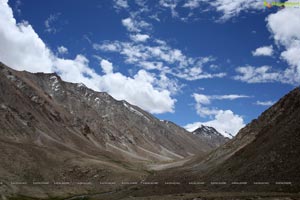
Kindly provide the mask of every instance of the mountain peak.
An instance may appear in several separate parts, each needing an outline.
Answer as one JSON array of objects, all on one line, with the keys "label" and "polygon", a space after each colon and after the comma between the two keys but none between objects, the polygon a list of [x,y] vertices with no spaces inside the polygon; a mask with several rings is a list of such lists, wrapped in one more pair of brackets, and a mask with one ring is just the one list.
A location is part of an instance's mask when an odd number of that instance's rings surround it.
[{"label": "mountain peak", "polygon": [[208,141],[215,147],[217,147],[225,143],[230,139],[226,137],[225,137],[219,132],[214,128],[209,126],[202,125],[191,133],[193,133],[193,134],[206,139]]}]

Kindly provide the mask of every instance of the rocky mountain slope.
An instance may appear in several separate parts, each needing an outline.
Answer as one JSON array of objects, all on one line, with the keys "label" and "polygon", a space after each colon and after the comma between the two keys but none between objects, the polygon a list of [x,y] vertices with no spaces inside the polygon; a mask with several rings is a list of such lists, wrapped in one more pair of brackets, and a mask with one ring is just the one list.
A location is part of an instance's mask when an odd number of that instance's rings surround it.
[{"label": "rocky mountain slope", "polygon": [[[161,121],[139,108],[124,101],[117,101],[106,93],[93,91],[81,84],[63,82],[57,74],[52,74],[21,72],[13,70],[1,63],[0,68],[0,157],[0,194],[15,193],[38,196],[76,194],[93,190],[94,186],[66,187],[60,191],[50,184],[45,186],[31,186],[34,181],[41,182],[95,181],[117,181],[140,180],[148,174],[148,164],[167,163],[186,158],[195,154],[203,155],[212,150],[212,146],[205,140],[190,133],[170,122]],[[113,186],[102,186],[100,191],[105,189]],[[25,183],[27,184],[10,184],[11,182]]]},{"label": "rocky mountain slope", "polygon": [[144,194],[146,190],[149,194],[160,194],[173,193],[210,191],[217,192],[223,191],[230,192],[278,192],[299,193],[300,189],[300,107],[300,88],[297,87],[264,112],[256,119],[240,130],[236,137],[226,143],[205,156],[196,156],[183,166],[160,172],[148,178],[149,180],[172,181],[177,181],[182,183],[177,187],[171,187],[167,186],[163,189],[155,186],[141,189]]},{"label": "rocky mountain slope", "polygon": [[201,125],[202,126],[198,128],[192,132],[193,134],[198,136],[204,140],[207,140],[207,143],[211,145],[214,148],[218,147],[223,144],[229,141],[229,138],[224,137],[221,133],[218,132],[215,128],[207,126]]},{"label": "rocky mountain slope", "polygon": [[207,173],[203,178],[207,180],[232,182],[236,181],[257,182],[265,184],[247,184],[247,187],[239,186],[231,188],[228,186],[224,187],[227,189],[244,189],[260,191],[284,191],[299,192],[300,190],[300,125],[300,88],[298,87],[292,91],[263,113],[258,119],[254,120],[239,132],[234,139],[212,153],[203,163],[211,162],[220,163],[215,160],[223,161]]}]

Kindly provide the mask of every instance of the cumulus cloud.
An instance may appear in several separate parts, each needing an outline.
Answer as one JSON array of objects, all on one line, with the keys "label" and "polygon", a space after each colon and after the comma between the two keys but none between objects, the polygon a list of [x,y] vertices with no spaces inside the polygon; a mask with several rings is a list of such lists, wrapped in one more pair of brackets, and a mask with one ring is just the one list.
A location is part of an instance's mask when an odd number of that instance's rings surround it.
[{"label": "cumulus cloud", "polygon": [[109,74],[113,72],[113,67],[112,63],[104,59],[102,59],[100,63],[100,65],[102,69],[105,74]]},{"label": "cumulus cloud", "polygon": [[261,106],[271,106],[276,102],[274,101],[256,101],[255,104]]},{"label": "cumulus cloud", "polygon": [[40,71],[49,72],[53,71],[52,66],[52,52],[47,48],[45,44],[36,33],[28,22],[22,21],[24,22],[17,23],[13,16],[12,9],[8,5],[7,0],[1,0],[0,9],[0,27],[6,27],[0,29],[0,60],[10,66],[18,70],[27,70],[32,72],[36,72]]},{"label": "cumulus cloud", "polygon": [[193,96],[196,103],[195,108],[198,115],[202,117],[213,117],[213,119],[208,121],[200,122],[196,122],[188,124],[184,127],[189,131],[192,131],[198,128],[202,125],[211,126],[215,128],[222,134],[227,137],[231,137],[231,135],[236,135],[241,128],[245,126],[244,122],[242,117],[234,113],[230,110],[224,110],[210,107],[212,100],[232,100],[242,98],[248,98],[251,96],[243,95],[238,95],[234,94],[228,95],[207,95],[194,93]]},{"label": "cumulus cloud", "polygon": [[250,66],[240,67],[235,70],[242,75],[234,76],[234,79],[239,80],[250,83],[275,82],[280,82],[295,85],[299,85],[300,81],[300,9],[286,8],[280,10],[274,14],[270,14],[266,19],[268,28],[272,35],[276,44],[282,46],[285,50],[281,54],[281,58],[286,61],[289,66],[284,69],[276,70],[269,66],[256,67]]},{"label": "cumulus cloud", "polygon": [[231,110],[219,110],[215,115],[213,120],[208,121],[204,122],[197,122],[189,124],[188,124],[184,127],[189,131],[193,131],[200,127],[202,125],[214,127],[216,130],[226,137],[231,138],[237,134],[239,130],[245,126],[245,124],[242,117],[233,113]]},{"label": "cumulus cloud", "polygon": [[269,15],[266,20],[267,22],[267,26],[273,37],[275,41],[278,45],[282,45],[285,49],[281,54],[281,58],[286,61],[290,66],[284,70],[281,74],[282,74],[281,82],[297,85],[300,83],[300,53],[299,55],[300,49],[300,10],[292,8],[286,8],[280,10],[276,13]]},{"label": "cumulus cloud", "polygon": [[255,56],[272,56],[273,54],[273,46],[271,45],[269,46],[265,46],[257,48],[256,50],[252,52],[252,55]]},{"label": "cumulus cloud", "polygon": [[100,85],[101,91],[105,91],[112,95],[115,98],[119,100],[125,99],[132,104],[137,105],[150,112],[155,113],[174,112],[174,108],[176,100],[171,98],[170,95],[171,95],[170,91],[155,86],[155,83],[160,81],[152,74],[145,71],[145,70],[141,70],[132,77],[127,77],[119,73],[109,73],[105,75],[100,78]]},{"label": "cumulus cloud", "polygon": [[[101,77],[91,68],[89,66],[89,60],[84,56],[79,54],[74,58],[76,59],[67,59],[57,58],[57,57],[53,59],[53,71],[58,73],[64,81],[66,81],[74,83],[83,83],[88,87],[96,91],[100,91],[99,88],[99,81]],[[40,71],[43,72],[42,68]]]},{"label": "cumulus cloud", "polygon": [[106,60],[102,60],[100,64],[105,74],[101,76],[95,72],[93,68],[89,67],[89,60],[84,56],[79,54],[73,59],[66,59],[58,57],[49,49],[28,22],[17,23],[13,15],[12,9],[9,6],[7,0],[0,0],[0,27],[5,27],[0,30],[0,61],[17,70],[26,70],[32,72],[56,72],[66,81],[76,83],[83,83],[88,87],[97,91],[106,91],[114,97],[118,99],[123,99],[144,109],[152,113],[156,113],[173,112],[176,100],[171,97],[171,92],[166,89],[168,86],[161,84],[164,81],[168,81],[168,77],[160,78],[156,78],[153,74],[149,73],[144,70],[140,70],[131,77],[122,74],[117,72],[113,73],[113,64]]},{"label": "cumulus cloud", "polygon": [[275,69],[269,66],[264,66],[258,67],[250,66],[240,67],[235,70],[241,75],[234,76],[234,79],[239,80],[250,83],[278,82],[285,83],[293,85],[300,85],[300,10],[292,8],[284,8],[273,14],[271,14],[266,18],[267,26],[273,37],[276,44],[283,47],[285,50],[281,54],[280,58],[284,60],[289,65],[284,69]]}]

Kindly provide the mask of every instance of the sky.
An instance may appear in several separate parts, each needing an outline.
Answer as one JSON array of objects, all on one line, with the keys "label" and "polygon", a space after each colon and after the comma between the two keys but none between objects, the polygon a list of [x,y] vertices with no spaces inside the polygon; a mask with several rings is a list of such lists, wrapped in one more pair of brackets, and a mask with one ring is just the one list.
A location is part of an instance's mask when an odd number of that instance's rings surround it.
[{"label": "sky", "polygon": [[300,1],[286,1],[298,3],[283,8],[278,6],[266,7],[262,0],[101,0],[77,1],[61,0],[42,1],[32,0],[0,0],[0,61],[17,70],[26,70],[32,72],[55,72],[68,82],[81,83],[96,91],[107,92],[118,100],[125,100],[151,113],[160,119],[174,122],[190,131],[194,130],[202,124],[212,126],[225,135],[236,134],[238,130],[257,117],[284,95],[300,84]]}]

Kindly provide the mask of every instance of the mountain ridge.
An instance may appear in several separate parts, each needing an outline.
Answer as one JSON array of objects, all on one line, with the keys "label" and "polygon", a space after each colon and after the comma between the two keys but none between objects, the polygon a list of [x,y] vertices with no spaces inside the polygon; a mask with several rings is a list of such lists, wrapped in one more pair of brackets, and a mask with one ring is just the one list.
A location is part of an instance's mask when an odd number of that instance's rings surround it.
[{"label": "mountain ridge", "polygon": [[196,129],[192,132],[193,134],[201,137],[205,139],[211,144],[213,148],[216,148],[222,145],[230,140],[230,139],[224,136],[214,128],[213,127],[201,125],[200,127]]},{"label": "mountain ridge", "polygon": [[[1,148],[0,178],[6,183],[12,181],[51,181],[58,180],[65,181],[69,178],[79,181],[88,179],[93,181],[140,180],[149,173],[155,163],[168,163],[186,158],[198,153],[204,155],[213,148],[205,141],[173,123],[162,122],[151,114],[125,101],[117,101],[105,92],[96,92],[80,84],[64,82],[56,73],[31,73],[24,71],[16,71],[0,63],[0,90],[1,94],[0,101],[0,121],[1,133],[0,138]],[[33,193],[28,185],[12,186],[5,183],[5,187],[0,187],[0,193],[17,193],[29,195]],[[87,191],[88,185],[80,188],[66,188],[65,193],[78,193]],[[43,197],[50,190],[42,186],[37,186],[36,193]],[[53,189],[52,195],[58,195],[58,191]],[[99,191],[112,187],[107,185]],[[9,157],[14,157],[14,162]]]}]

